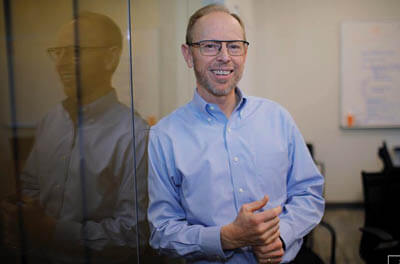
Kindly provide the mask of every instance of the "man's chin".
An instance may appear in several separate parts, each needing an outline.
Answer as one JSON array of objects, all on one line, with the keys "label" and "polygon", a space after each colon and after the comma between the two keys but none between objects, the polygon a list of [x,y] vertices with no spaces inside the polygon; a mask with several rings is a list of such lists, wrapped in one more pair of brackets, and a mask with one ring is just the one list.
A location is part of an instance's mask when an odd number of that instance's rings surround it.
[{"label": "man's chin", "polygon": [[75,98],[77,97],[77,93],[76,88],[75,86],[66,86],[64,83],[64,93],[67,97],[71,98]]},{"label": "man's chin", "polygon": [[220,97],[228,95],[231,93],[235,86],[236,85],[230,85],[232,86],[224,87],[214,87],[208,86],[206,87],[209,93],[213,94],[212,95]]}]

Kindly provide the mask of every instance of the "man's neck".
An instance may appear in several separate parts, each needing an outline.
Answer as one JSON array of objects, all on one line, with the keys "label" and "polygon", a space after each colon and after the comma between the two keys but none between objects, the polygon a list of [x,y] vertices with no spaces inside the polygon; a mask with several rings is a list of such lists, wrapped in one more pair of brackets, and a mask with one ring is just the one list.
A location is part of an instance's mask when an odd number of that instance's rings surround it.
[{"label": "man's neck", "polygon": [[238,97],[236,94],[235,89],[231,89],[233,90],[228,94],[224,96],[216,96],[207,91],[206,89],[202,88],[197,88],[198,93],[206,102],[218,105],[218,106],[228,119],[232,113],[236,106],[238,102]]},{"label": "man's neck", "polygon": [[[104,96],[114,89],[110,86],[106,85],[108,86],[100,86],[95,89],[92,90],[92,92],[85,94],[84,90],[82,94],[81,97],[81,105],[84,106],[89,104]],[[73,102],[77,104],[77,97],[70,97],[70,98]]]}]

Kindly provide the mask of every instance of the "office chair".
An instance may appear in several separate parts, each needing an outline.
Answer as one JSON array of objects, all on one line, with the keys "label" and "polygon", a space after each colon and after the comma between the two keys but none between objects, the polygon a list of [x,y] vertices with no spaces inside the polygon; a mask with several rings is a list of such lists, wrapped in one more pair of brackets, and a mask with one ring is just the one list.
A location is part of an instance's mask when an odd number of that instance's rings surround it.
[{"label": "office chair", "polygon": [[[312,231],[303,238],[303,244],[298,254],[295,259],[295,263],[304,264],[324,264],[323,260],[312,250],[312,239],[313,241],[312,235]],[[335,264],[336,262],[335,258],[336,254],[336,233],[333,227],[328,223],[322,220],[319,225],[327,229],[331,236],[331,245],[330,264]],[[321,174],[325,176],[325,168],[323,163],[314,159],[314,146],[310,143],[306,143],[307,146],[314,161],[319,168],[320,166]]]},{"label": "office chair", "polygon": [[384,166],[383,168],[383,172],[388,173],[393,171],[400,172],[400,167],[398,167],[394,165],[387,147],[387,145],[385,141],[383,141],[382,145],[378,150],[378,155],[379,157],[382,161]]},{"label": "office chair", "polygon": [[399,226],[400,222],[400,218],[398,212],[399,207],[398,202],[400,187],[400,174],[392,172],[380,172],[370,173],[362,171],[362,176],[363,192],[364,196],[365,218],[364,227],[360,228],[362,234],[359,251],[361,257],[368,264],[372,264],[387,263],[388,255],[400,255],[400,230]]}]

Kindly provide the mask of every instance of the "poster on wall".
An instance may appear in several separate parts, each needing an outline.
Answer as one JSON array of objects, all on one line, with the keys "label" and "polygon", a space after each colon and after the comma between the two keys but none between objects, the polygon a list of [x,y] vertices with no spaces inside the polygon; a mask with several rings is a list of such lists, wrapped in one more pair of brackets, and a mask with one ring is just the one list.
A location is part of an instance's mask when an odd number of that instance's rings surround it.
[{"label": "poster on wall", "polygon": [[400,21],[366,22],[356,22],[344,22],[341,26],[341,88],[340,127],[345,128],[400,128]]}]

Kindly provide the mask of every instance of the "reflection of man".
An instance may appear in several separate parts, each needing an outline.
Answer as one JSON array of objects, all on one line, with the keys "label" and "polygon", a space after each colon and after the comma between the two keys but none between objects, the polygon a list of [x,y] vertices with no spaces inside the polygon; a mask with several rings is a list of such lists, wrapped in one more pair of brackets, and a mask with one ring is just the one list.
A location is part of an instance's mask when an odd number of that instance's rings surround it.
[{"label": "reflection of man", "polygon": [[[23,190],[23,218],[29,246],[43,249],[41,255],[63,262],[79,263],[90,258],[93,263],[111,263],[121,261],[136,253],[137,244],[136,235],[139,227],[140,240],[143,244],[147,244],[145,219],[147,184],[146,176],[147,172],[146,142],[148,129],[144,121],[137,115],[132,116],[130,110],[118,102],[115,92],[111,84],[112,75],[118,64],[122,46],[122,36],[120,30],[114,22],[107,17],[99,14],[84,12],[77,19],[62,27],[57,42],[57,46],[48,50],[55,62],[67,99],[47,114],[38,127],[35,143],[22,176]],[[6,212],[8,239],[12,240],[12,221],[17,222],[16,206],[3,201],[3,207]],[[135,172],[137,181],[137,202],[135,198]],[[78,111],[78,95],[80,95],[81,111]],[[79,38],[79,47],[75,43],[77,34]],[[134,122],[134,138],[132,131],[132,122]],[[137,216],[135,206],[139,206]],[[140,224],[136,226],[136,216]]]},{"label": "reflection of man", "polygon": [[150,241],[151,246],[165,254],[182,256],[197,263],[258,263],[271,263],[290,262],[296,255],[302,243],[302,239],[321,219],[324,206],[322,195],[323,178],[315,167],[300,133],[289,114],[279,105],[269,100],[246,96],[237,86],[243,71],[248,47],[242,21],[222,6],[212,5],[198,10],[189,21],[186,44],[182,45],[182,51],[188,66],[194,69],[197,85],[193,100],[162,120],[151,129],[149,143],[149,195],[150,201],[148,213],[152,233]]}]

